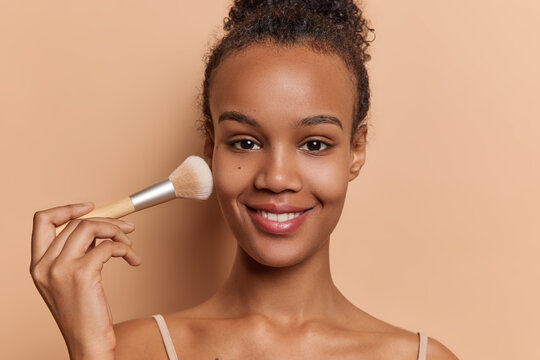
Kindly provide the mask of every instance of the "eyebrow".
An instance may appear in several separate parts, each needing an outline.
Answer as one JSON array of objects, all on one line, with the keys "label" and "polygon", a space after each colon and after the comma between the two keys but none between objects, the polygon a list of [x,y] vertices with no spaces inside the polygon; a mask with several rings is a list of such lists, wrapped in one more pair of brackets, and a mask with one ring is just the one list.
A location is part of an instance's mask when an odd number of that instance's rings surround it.
[{"label": "eyebrow", "polygon": [[[343,125],[339,119],[333,116],[327,115],[316,115],[314,116],[306,117],[297,122],[294,126],[297,127],[301,127],[312,126],[320,124],[332,124],[337,126],[343,130]],[[227,120],[237,121],[238,122],[255,127],[260,128],[261,126],[255,119],[249,116],[236,111],[226,111],[221,114],[218,119],[218,123]]]},{"label": "eyebrow", "polygon": [[249,125],[251,126],[260,128],[261,127],[259,123],[254,119],[246,115],[239,112],[233,111],[226,111],[219,115],[218,122],[219,123],[226,120],[231,120],[236,121],[240,123]]}]

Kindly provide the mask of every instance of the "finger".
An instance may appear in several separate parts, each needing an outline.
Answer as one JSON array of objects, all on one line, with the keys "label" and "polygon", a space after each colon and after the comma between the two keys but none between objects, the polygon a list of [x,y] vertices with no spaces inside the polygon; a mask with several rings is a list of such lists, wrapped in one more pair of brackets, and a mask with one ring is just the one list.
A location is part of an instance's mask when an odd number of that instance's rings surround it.
[{"label": "finger", "polygon": [[125,244],[107,240],[102,242],[86,254],[83,261],[87,262],[89,267],[97,271],[101,271],[105,263],[112,257],[123,257],[131,266],[137,266],[141,264],[142,260],[140,256],[135,252],[133,248]]},{"label": "finger", "polygon": [[102,217],[88,217],[90,218],[85,218],[85,220],[92,221],[96,221],[107,222],[117,226],[125,233],[130,233],[134,231],[135,229],[135,224],[125,220],[115,219],[116,218]]},{"label": "finger", "polygon": [[[42,261],[52,261],[58,257],[63,249],[68,238],[79,225],[83,221],[97,221],[106,222],[118,226],[124,233],[128,233],[133,232],[135,228],[134,224],[121,220],[109,218],[87,218],[85,219],[73,219],[56,237],[51,243],[45,254],[42,257]],[[93,240],[88,247],[87,250],[95,246],[95,240]],[[128,237],[127,240],[129,241],[128,245],[131,245],[131,242]]]},{"label": "finger", "polygon": [[[97,217],[95,218],[86,218],[87,221],[100,221],[109,223],[119,227],[124,234],[129,234],[135,230],[135,224],[124,220],[120,220],[112,218]],[[130,238],[126,236],[119,240],[123,242],[132,247],[132,242]],[[92,249],[96,246],[96,240],[95,238],[86,250],[86,252]]]},{"label": "finger", "polygon": [[[110,222],[104,221],[94,221],[85,219],[80,221],[77,226],[65,241],[65,244],[58,257],[70,258],[81,257],[86,253],[94,239],[108,239],[131,246],[132,242],[123,231],[122,228]],[[121,227],[126,228],[130,225],[125,223]]]},{"label": "finger", "polygon": [[93,203],[81,203],[62,206],[36,212],[33,219],[33,227],[31,245],[31,266],[35,265],[43,256],[56,236],[56,227],[70,220],[83,215],[91,211],[94,207]]},{"label": "finger", "polygon": [[97,240],[95,238],[90,245],[87,250],[87,252],[92,249],[95,248],[96,244],[97,244]]}]

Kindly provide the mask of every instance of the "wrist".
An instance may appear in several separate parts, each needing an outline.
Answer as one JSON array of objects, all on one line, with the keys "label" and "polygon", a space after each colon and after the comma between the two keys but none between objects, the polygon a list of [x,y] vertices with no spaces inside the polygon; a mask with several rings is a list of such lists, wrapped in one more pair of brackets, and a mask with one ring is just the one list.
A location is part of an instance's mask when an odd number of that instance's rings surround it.
[{"label": "wrist", "polygon": [[107,349],[94,347],[95,348],[84,346],[86,347],[82,347],[70,348],[69,349],[70,360],[114,360],[115,356],[115,352],[114,349],[108,348]]},{"label": "wrist", "polygon": [[92,340],[87,340],[77,339],[77,341],[66,341],[68,349],[70,360],[114,360],[115,356],[115,342],[116,344],[114,333],[111,333],[114,335],[99,339],[95,338]]}]

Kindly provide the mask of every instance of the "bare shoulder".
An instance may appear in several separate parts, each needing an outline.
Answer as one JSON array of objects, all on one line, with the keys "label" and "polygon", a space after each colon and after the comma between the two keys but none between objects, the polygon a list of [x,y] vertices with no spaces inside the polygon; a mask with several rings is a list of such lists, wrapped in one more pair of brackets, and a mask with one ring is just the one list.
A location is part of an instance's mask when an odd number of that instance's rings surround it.
[{"label": "bare shoulder", "polygon": [[427,360],[459,360],[455,354],[439,341],[435,339],[430,337],[428,340],[427,356]]},{"label": "bare shoulder", "polygon": [[[384,349],[379,353],[383,355],[383,358],[394,359],[417,359],[419,350],[419,336],[415,333],[407,331],[399,331],[401,332],[389,333],[384,336],[384,341],[382,342]],[[429,337],[426,356],[426,360],[460,360],[448,348],[436,339]]]},{"label": "bare shoulder", "polygon": [[[420,345],[420,338],[418,334],[401,328],[394,327],[392,330],[379,333],[375,333],[373,344],[373,349],[376,349],[375,354],[381,358],[388,359],[417,359]],[[439,341],[433,338],[428,337],[426,360],[460,360],[450,350]]]},{"label": "bare shoulder", "polygon": [[[390,324],[360,310],[353,313],[357,316],[351,316],[352,323],[358,326],[355,330],[358,332],[360,337],[364,339],[371,339],[369,347],[373,349],[373,356],[385,359],[417,359],[419,350],[420,340],[418,333]],[[459,360],[446,346],[436,339],[428,337],[427,356],[427,360]],[[365,348],[367,344],[363,344],[363,348]]]},{"label": "bare shoulder", "polygon": [[121,360],[126,359],[167,359],[167,357],[160,334],[158,326],[153,318],[142,318],[122,322],[114,325],[114,329],[116,337],[116,344],[115,359]]},{"label": "bare shoulder", "polygon": [[[123,321],[114,325],[114,329],[116,337],[116,344],[115,359],[120,360],[128,359],[132,360],[145,359],[168,359],[165,348],[159,328],[155,319],[151,317]],[[191,343],[187,342],[190,338],[190,320],[196,319],[200,314],[201,305],[173,313],[162,315],[165,320],[167,328],[172,338],[175,347],[179,345],[183,351],[189,345],[191,348]]]}]

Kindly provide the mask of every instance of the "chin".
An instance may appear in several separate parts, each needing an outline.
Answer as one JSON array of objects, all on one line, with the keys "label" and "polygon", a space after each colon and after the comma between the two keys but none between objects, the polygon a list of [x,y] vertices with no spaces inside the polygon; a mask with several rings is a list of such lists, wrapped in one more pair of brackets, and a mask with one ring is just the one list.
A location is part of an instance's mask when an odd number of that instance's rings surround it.
[{"label": "chin", "polygon": [[245,254],[253,261],[264,266],[276,268],[282,268],[294,266],[304,261],[312,255],[317,249],[307,249],[299,244],[294,242],[292,239],[278,239],[280,240],[261,241],[256,244],[248,243],[248,246],[243,246],[240,242],[238,245]]}]

